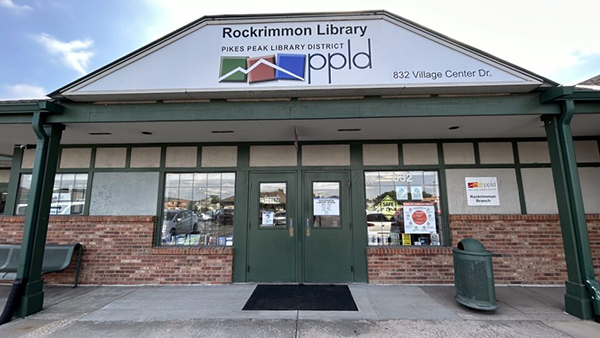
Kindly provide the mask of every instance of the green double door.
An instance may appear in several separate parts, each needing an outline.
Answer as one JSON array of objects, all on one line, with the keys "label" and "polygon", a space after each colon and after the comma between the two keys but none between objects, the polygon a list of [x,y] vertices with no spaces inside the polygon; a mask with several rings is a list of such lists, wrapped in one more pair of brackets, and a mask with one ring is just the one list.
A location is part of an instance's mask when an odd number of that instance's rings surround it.
[{"label": "green double door", "polygon": [[350,175],[346,172],[304,172],[299,175],[295,172],[274,172],[270,173],[251,173],[248,223],[247,282],[309,282],[340,283],[353,281],[353,259],[350,184]]}]

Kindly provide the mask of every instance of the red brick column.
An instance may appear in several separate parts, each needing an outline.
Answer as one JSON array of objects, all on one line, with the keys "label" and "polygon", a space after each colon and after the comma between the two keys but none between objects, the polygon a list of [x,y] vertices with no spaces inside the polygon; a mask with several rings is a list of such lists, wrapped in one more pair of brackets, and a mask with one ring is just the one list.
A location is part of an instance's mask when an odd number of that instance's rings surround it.
[{"label": "red brick column", "polygon": [[[494,255],[493,261],[496,284],[563,284],[567,277],[559,220],[557,215],[451,215],[450,220],[450,228],[453,247],[461,239],[469,237],[480,240]],[[452,253],[450,248],[419,247],[368,247],[367,251],[369,283],[398,284],[453,284],[453,277]],[[587,215],[591,249],[597,276],[600,276],[600,215]]]},{"label": "red brick column", "polygon": [[[233,247],[154,247],[155,217],[145,216],[52,216],[50,220],[47,243],[62,244],[81,243],[84,247],[80,284],[130,285],[149,284],[220,284],[231,283],[233,266]],[[24,217],[0,217],[0,244],[20,244]],[[75,258],[72,264],[66,271],[44,275],[45,281],[50,284],[72,284],[75,262]]]}]

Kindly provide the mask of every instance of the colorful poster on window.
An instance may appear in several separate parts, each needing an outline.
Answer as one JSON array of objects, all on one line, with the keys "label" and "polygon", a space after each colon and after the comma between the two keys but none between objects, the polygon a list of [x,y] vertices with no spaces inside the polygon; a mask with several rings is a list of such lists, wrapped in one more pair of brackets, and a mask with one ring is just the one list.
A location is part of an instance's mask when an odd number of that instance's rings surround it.
[{"label": "colorful poster on window", "polygon": [[396,199],[399,200],[408,200],[408,187],[406,186],[397,186],[396,189]]},{"label": "colorful poster on window", "polygon": [[405,233],[410,234],[425,234],[436,233],[435,206],[431,203],[422,203],[406,202],[402,205],[404,206],[404,221]]},{"label": "colorful poster on window", "polygon": [[411,186],[411,199],[414,200],[422,200],[423,198],[423,187],[421,186]]},{"label": "colorful poster on window", "polygon": [[274,211],[262,211],[262,225],[265,226],[273,226],[274,224]]},{"label": "colorful poster on window", "polygon": [[340,216],[340,209],[339,198],[313,198],[313,212],[314,216]]},{"label": "colorful poster on window", "polygon": [[498,186],[496,177],[466,177],[465,180],[468,206],[500,206],[499,197]]}]

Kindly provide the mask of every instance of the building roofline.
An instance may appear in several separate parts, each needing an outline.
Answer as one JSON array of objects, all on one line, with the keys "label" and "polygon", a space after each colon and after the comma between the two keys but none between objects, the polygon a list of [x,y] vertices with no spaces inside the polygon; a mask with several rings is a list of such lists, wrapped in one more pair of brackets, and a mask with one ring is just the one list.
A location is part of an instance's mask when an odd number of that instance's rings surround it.
[{"label": "building roofline", "polygon": [[204,16],[185,25],[107,64],[51,92],[47,96],[61,101],[64,100],[61,93],[115,66],[149,50],[177,35],[205,22],[240,20],[277,19],[314,18],[337,16],[355,16],[359,17],[370,16],[385,16],[404,23],[416,29],[437,37],[455,45],[473,52],[493,61],[504,65],[530,77],[537,78],[542,82],[541,88],[550,88],[559,86],[559,84],[547,78],[532,72],[526,69],[492,55],[479,49],[466,44],[433,30],[400,16],[385,10],[365,10],[367,11],[329,12],[278,13],[270,14],[244,14],[210,15]]}]

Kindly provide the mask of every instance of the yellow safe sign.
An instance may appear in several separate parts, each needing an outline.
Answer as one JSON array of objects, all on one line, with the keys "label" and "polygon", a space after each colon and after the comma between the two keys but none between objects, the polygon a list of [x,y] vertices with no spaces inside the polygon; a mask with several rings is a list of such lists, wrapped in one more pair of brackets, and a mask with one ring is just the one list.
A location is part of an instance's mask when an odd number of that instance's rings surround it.
[{"label": "yellow safe sign", "polygon": [[400,206],[400,204],[398,203],[392,198],[388,195],[386,195],[382,201],[376,206],[376,209],[380,211],[384,217],[389,220],[396,214],[396,212]]}]

